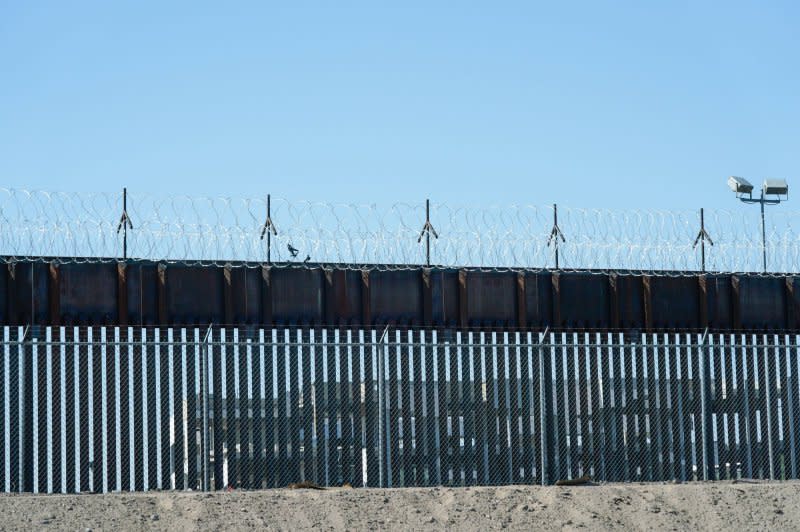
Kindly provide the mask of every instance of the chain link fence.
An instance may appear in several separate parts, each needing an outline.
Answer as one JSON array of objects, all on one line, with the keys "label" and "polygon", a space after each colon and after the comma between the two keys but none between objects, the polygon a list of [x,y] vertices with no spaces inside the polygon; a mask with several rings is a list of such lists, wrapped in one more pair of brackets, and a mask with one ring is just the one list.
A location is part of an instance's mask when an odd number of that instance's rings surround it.
[{"label": "chain link fence", "polygon": [[390,486],[544,484],[587,476],[596,481],[655,481],[747,478],[798,479],[800,337],[796,335],[499,331],[259,329],[255,328],[3,327],[0,334],[0,488],[4,492],[60,493],[165,490],[263,489],[308,482],[321,486]]}]

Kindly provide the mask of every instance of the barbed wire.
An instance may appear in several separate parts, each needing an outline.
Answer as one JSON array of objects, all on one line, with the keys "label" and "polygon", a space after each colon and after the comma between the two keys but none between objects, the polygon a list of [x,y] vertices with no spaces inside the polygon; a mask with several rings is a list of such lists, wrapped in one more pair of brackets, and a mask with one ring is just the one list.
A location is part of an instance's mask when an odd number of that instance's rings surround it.
[{"label": "barbed wire", "polygon": [[[116,262],[123,257],[123,239],[126,239],[127,258],[197,265],[223,265],[234,261],[257,267],[267,261],[268,249],[273,266],[317,267],[321,264],[334,264],[361,269],[399,270],[419,268],[428,261],[423,229],[427,220],[425,204],[398,203],[391,205],[296,202],[272,198],[269,215],[276,231],[268,241],[262,238],[268,210],[268,198],[166,196],[132,193],[126,195],[130,226],[119,224],[123,209],[123,193],[79,193],[0,189],[0,261],[58,261],[62,263]],[[554,206],[515,205],[475,207],[431,203],[429,216],[436,233],[428,233],[431,264],[438,267],[512,271],[554,269],[557,248],[560,270],[586,272],[621,271],[665,276],[700,270],[722,273],[762,271],[762,244],[757,209],[739,211],[705,210],[705,229],[711,240],[699,243],[705,247],[705,264],[695,243],[700,227],[699,210],[616,210],[558,207],[558,226],[565,240],[549,242],[554,224]],[[800,212],[769,212],[766,229],[769,276],[800,271]]]}]

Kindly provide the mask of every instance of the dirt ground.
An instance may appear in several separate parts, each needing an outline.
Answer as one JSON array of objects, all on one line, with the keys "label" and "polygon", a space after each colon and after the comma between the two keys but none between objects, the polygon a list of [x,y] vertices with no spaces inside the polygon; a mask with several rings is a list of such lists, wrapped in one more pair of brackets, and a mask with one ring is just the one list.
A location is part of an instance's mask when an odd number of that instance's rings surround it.
[{"label": "dirt ground", "polygon": [[734,482],[676,484],[613,484],[573,487],[537,487],[533,486],[393,489],[361,489],[237,491],[204,494],[197,492],[85,495],[0,495],[0,530],[163,530],[167,531],[194,530],[424,530],[429,529],[488,530],[573,530],[800,530],[800,482],[773,483],[740,481]]}]

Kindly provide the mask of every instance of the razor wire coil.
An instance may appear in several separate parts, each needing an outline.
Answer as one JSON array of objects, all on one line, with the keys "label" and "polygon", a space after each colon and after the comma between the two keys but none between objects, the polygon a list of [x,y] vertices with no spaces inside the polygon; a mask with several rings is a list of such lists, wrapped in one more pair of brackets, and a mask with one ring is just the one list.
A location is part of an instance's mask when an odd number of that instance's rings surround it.
[{"label": "razor wire coil", "polygon": [[[191,265],[223,265],[233,262],[256,267],[267,262],[267,241],[261,238],[267,216],[267,198],[165,196],[131,193],[127,195],[127,212],[133,227],[120,232],[119,222],[123,209],[122,193],[80,193],[0,189],[0,260],[7,262],[26,260],[68,263],[116,262],[121,258],[123,236],[127,237],[128,258]],[[699,246],[694,243],[700,228],[699,211],[586,209],[559,207],[559,227],[567,240],[553,243],[547,241],[553,227],[553,206],[516,205],[473,207],[432,203],[430,219],[439,237],[430,238],[432,266],[497,271],[542,270],[555,268],[554,251],[559,250],[559,270],[591,273],[620,271],[658,275],[675,275],[702,270]],[[399,203],[392,205],[326,203],[272,199],[270,217],[277,231],[270,239],[272,266],[315,267],[334,264],[360,269],[393,270],[415,269],[426,263],[425,241],[420,242],[420,232],[426,221],[425,204]],[[705,271],[717,273],[760,272],[762,252],[760,222],[754,208],[741,211],[705,210],[705,229],[714,241],[705,243]],[[800,212],[774,211],[767,217],[768,276],[800,271]]]}]

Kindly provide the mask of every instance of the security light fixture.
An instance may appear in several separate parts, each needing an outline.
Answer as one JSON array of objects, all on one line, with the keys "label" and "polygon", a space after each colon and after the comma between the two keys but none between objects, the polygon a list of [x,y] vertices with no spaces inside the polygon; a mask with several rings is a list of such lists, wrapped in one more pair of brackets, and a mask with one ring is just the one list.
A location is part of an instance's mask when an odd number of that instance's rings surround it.
[{"label": "security light fixture", "polygon": [[745,179],[741,177],[733,176],[728,177],[728,185],[737,195],[742,194],[751,194],[754,187],[750,182]]},{"label": "security light fixture", "polygon": [[763,184],[762,188],[764,195],[788,196],[788,185],[786,181],[782,179],[766,179]]},{"label": "security light fixture", "polygon": [[788,185],[786,181],[782,179],[766,179],[762,185],[760,197],[754,199],[752,196],[753,187],[751,183],[742,177],[732,176],[728,178],[728,185],[734,192],[739,200],[749,204],[756,203],[760,204],[761,212],[762,246],[763,268],[764,274],[767,271],[766,250],[765,212],[764,211],[765,205],[776,205],[783,201],[788,200]]}]

